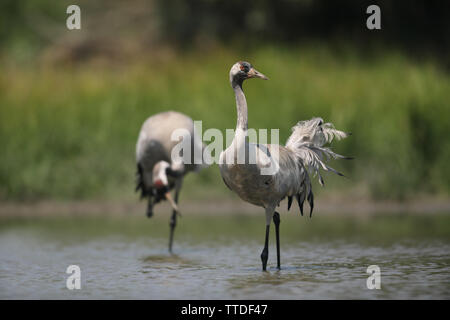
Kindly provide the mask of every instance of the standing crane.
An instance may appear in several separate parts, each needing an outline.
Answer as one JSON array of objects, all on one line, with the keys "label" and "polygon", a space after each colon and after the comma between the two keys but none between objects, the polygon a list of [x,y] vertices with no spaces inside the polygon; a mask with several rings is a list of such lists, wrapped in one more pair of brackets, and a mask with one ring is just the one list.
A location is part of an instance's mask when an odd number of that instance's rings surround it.
[{"label": "standing crane", "polygon": [[[266,223],[265,244],[261,254],[262,268],[266,272],[268,256],[268,242],[270,226],[272,218],[275,226],[277,254],[277,268],[280,269],[280,242],[279,235],[280,215],[275,210],[282,200],[288,197],[288,211],[294,198],[297,200],[301,214],[303,215],[303,205],[306,198],[310,206],[310,217],[315,203],[308,169],[318,175],[320,184],[325,184],[319,170],[330,171],[342,176],[339,172],[328,166],[325,162],[331,158],[337,158],[351,159],[335,153],[325,145],[331,142],[334,138],[339,139],[347,137],[347,133],[335,129],[331,123],[324,123],[321,118],[314,118],[310,120],[298,122],[292,129],[293,131],[285,146],[270,144],[255,144],[248,142],[247,136],[248,126],[248,116],[247,103],[242,87],[244,80],[252,78],[257,78],[268,80],[266,76],[254,69],[250,63],[242,61],[234,64],[230,71],[230,82],[235,94],[237,111],[237,124],[234,138],[231,144],[220,156],[219,166],[224,183],[243,200],[265,209]],[[262,174],[262,170],[273,164],[277,169],[271,174]],[[244,155],[245,161],[238,161],[240,155]]]},{"label": "standing crane", "polygon": [[[153,209],[154,205],[163,200],[168,200],[173,210],[170,220],[169,252],[172,252],[173,237],[179,211],[178,204],[178,199],[184,176],[191,171],[195,172],[199,170],[203,167],[202,161],[195,158],[202,155],[203,151],[203,145],[201,139],[194,132],[194,124],[192,119],[186,115],[173,111],[168,111],[153,115],[144,122],[140,131],[136,147],[137,177],[136,191],[141,191],[141,198],[147,198],[148,202],[146,214],[149,218],[153,216]],[[173,135],[176,130],[182,135],[182,139],[187,139],[188,145],[191,149],[187,160],[181,155],[173,160],[172,155],[173,150],[180,142]],[[171,192],[174,188],[176,194],[173,200]]]}]

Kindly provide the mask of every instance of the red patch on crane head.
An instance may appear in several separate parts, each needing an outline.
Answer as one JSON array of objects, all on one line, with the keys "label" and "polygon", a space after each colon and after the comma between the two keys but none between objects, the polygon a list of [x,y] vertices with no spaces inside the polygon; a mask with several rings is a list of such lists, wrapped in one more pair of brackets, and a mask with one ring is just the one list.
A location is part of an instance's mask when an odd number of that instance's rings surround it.
[{"label": "red patch on crane head", "polygon": [[154,181],[154,185],[156,188],[160,188],[164,187],[164,185],[161,179],[158,179]]}]

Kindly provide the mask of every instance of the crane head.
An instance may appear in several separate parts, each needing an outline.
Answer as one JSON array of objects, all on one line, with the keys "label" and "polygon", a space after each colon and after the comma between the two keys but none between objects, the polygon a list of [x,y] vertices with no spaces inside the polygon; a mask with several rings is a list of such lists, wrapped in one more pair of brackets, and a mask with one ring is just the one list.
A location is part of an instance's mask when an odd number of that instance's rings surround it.
[{"label": "crane head", "polygon": [[177,172],[174,172],[171,168],[169,163],[165,161],[160,161],[155,164],[153,171],[153,184],[154,192],[158,195],[158,199],[164,199],[168,200],[173,209],[177,212],[180,212],[175,202],[172,198],[170,191],[173,187],[174,183],[173,180],[169,182],[168,174],[173,178]]},{"label": "crane head", "polygon": [[268,80],[268,77],[256,70],[249,62],[243,61],[239,61],[233,65],[230,71],[230,81],[232,85],[236,83],[237,84],[242,85],[242,82],[247,79],[254,78],[259,78],[264,80]]},{"label": "crane head", "polygon": [[158,161],[153,168],[153,187],[157,189],[161,189],[169,186],[168,176],[167,178],[166,169],[170,168],[170,164],[168,162],[164,161]]}]

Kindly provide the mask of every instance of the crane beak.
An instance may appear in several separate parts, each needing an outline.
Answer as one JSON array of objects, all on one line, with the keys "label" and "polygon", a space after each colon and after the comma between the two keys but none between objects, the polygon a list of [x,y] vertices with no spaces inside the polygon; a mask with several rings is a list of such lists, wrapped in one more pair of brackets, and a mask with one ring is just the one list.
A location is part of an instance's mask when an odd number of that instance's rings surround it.
[{"label": "crane beak", "polygon": [[175,212],[179,213],[179,210],[177,205],[174,201],[171,195],[170,191],[165,194],[166,199],[169,201],[169,202],[174,211],[177,211]]},{"label": "crane beak", "polygon": [[255,69],[253,68],[251,68],[247,74],[248,76],[248,78],[260,78],[264,80],[269,80],[269,78]]}]

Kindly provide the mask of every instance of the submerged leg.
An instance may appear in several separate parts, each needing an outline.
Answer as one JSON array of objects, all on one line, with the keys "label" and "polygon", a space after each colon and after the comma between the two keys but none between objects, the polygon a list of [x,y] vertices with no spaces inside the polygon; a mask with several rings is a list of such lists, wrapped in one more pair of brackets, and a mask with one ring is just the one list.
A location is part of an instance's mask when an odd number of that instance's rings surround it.
[{"label": "submerged leg", "polygon": [[280,269],[280,245],[279,230],[280,220],[280,216],[278,212],[275,212],[273,216],[273,220],[275,225],[276,238],[277,256],[277,268]]},{"label": "submerged leg", "polygon": [[266,271],[266,269],[268,258],[268,243],[269,237],[270,225],[267,225],[266,228],[265,243],[264,248],[261,254],[262,268],[263,271]]},{"label": "submerged leg", "polygon": [[[176,210],[173,210],[169,225],[170,227],[169,246],[169,252],[172,253],[172,247],[174,234],[174,230],[176,226],[177,214],[178,214]],[[176,184],[175,198],[174,200],[177,205],[178,205],[179,192],[180,192],[181,186],[181,182],[180,182]]]},{"label": "submerged leg", "polygon": [[269,234],[271,221],[273,217],[274,213],[274,208],[276,207],[272,206],[274,207],[266,207],[265,211],[266,217],[266,228],[265,243],[264,248],[261,254],[262,267],[263,271],[266,271],[267,262],[268,258],[268,250]]}]

